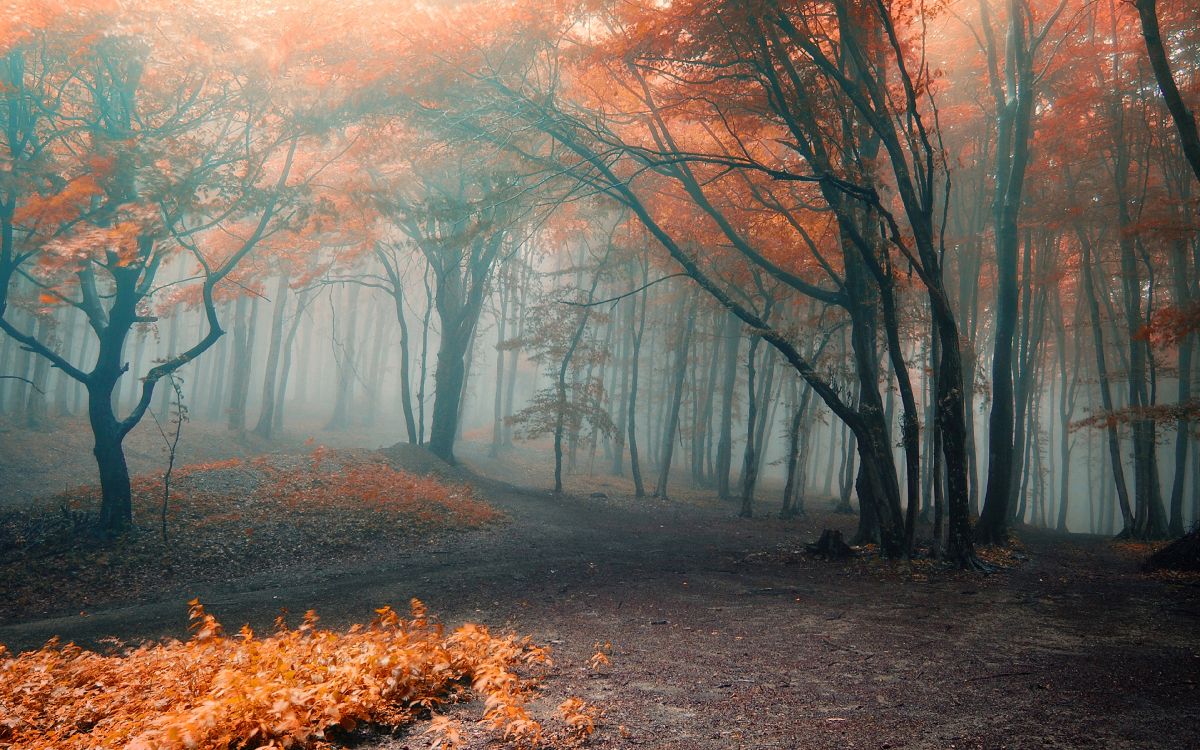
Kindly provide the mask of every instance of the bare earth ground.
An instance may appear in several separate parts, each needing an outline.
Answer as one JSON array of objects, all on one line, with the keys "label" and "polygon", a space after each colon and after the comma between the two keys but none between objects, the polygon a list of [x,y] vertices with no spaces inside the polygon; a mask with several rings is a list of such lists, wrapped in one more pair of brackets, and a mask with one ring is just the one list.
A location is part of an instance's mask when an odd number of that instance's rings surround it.
[{"label": "bare earth ground", "polygon": [[[135,606],[93,608],[80,617],[78,602],[62,601],[60,617],[16,616],[0,622],[0,641],[16,651],[38,646],[53,634],[91,645],[110,635],[129,640],[186,634],[186,594],[195,593],[228,625],[267,626],[283,606],[295,614],[314,607],[328,627],[370,619],[374,607],[420,597],[449,624],[472,620],[516,630],[554,647],[557,665],[546,677],[544,710],[573,694],[599,704],[607,714],[590,746],[610,748],[1200,748],[1200,588],[1187,580],[1168,582],[1139,573],[1137,556],[1103,539],[1023,531],[1025,563],[988,577],[943,571],[923,564],[904,570],[875,561],[823,562],[796,553],[825,527],[851,528],[854,520],[817,509],[804,520],[734,519],[734,509],[700,493],[673,500],[634,501],[624,482],[574,475],[564,498],[524,487],[548,485],[545,459],[520,450],[496,460],[464,450],[479,495],[507,514],[509,522],[402,546],[390,543],[343,560],[281,568],[169,592],[145,591]],[[414,734],[366,740],[372,750],[426,747],[426,741]],[[612,642],[611,665],[597,673],[584,667],[597,642]],[[0,485],[8,493],[15,453],[5,434]],[[220,447],[207,444],[191,460],[220,458]],[[0,597],[24,585],[20,580],[0,580]],[[481,712],[469,704],[461,708],[464,718]],[[417,460],[405,451],[399,463]]]}]

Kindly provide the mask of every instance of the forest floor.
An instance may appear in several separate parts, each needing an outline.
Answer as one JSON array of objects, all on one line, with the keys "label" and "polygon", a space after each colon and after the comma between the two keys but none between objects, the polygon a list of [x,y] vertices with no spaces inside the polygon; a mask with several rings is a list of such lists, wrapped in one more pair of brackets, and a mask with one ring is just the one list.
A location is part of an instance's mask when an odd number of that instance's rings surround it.
[{"label": "forest floor", "polygon": [[[812,559],[802,551],[826,527],[852,530],[854,517],[834,515],[825,503],[811,502],[807,518],[781,522],[763,502],[759,519],[737,519],[734,508],[705,493],[681,492],[679,498],[635,500],[624,480],[574,475],[561,498],[542,490],[550,476],[541,454],[520,449],[495,460],[466,446],[463,469],[445,469],[419,451],[401,448],[387,455],[397,467],[465,481],[505,518],[461,530],[382,537],[341,554],[335,546],[316,556],[282,548],[274,565],[248,566],[226,576],[145,584],[110,602],[82,601],[70,587],[55,602],[0,614],[0,641],[14,651],[35,648],[54,635],[87,645],[186,635],[187,598],[196,594],[226,625],[267,628],[283,607],[296,614],[314,608],[330,628],[370,620],[376,607],[419,598],[448,625],[470,620],[514,630],[553,647],[555,659],[534,709],[548,713],[567,695],[578,695],[607,713],[590,745],[599,748],[755,749],[780,748],[1200,748],[1200,589],[1195,578],[1152,576],[1139,570],[1146,549],[1093,537],[1022,530],[1019,550],[1003,559],[1007,567],[989,576],[950,571],[923,560],[904,568],[871,558],[834,562]],[[265,447],[224,441],[189,453],[188,462],[262,453]],[[13,445],[6,435],[0,459],[0,488],[34,446]],[[428,742],[413,733],[367,740],[369,750],[418,750]],[[11,566],[0,580],[0,602],[33,585]],[[597,671],[586,666],[598,643],[611,643],[611,664]],[[282,447],[283,457],[311,451],[299,440]],[[470,704],[454,708],[465,718],[482,714]],[[471,737],[471,748],[487,746],[482,729]],[[82,482],[50,467],[55,480]],[[96,590],[105,590],[104,573],[91,580]]]}]

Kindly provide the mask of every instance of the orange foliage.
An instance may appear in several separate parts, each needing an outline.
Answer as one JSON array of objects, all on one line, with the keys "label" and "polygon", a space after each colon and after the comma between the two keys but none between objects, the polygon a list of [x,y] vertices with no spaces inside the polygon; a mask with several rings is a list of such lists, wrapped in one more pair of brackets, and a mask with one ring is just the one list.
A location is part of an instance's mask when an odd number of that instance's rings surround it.
[{"label": "orange foliage", "polygon": [[[436,478],[394,469],[378,456],[365,457],[317,446],[304,461],[290,461],[273,455],[190,464],[176,469],[174,475],[178,479],[214,471],[241,469],[259,475],[261,479],[241,506],[243,511],[251,513],[256,509],[268,517],[283,509],[290,513],[373,510],[393,517],[402,516],[421,525],[445,525],[457,527],[475,527],[500,519],[502,514],[486,503],[476,498],[470,486],[444,483]],[[229,498],[190,491],[185,487],[177,487],[175,505],[197,516],[200,523],[229,520],[231,508]],[[157,473],[134,477],[134,489],[152,497],[162,482]]]},{"label": "orange foliage", "polygon": [[[310,610],[301,626],[260,639],[246,626],[234,637],[225,635],[219,623],[196,600],[191,601],[192,640],[145,645],[122,654],[108,656],[52,641],[41,649],[13,657],[0,650],[0,748],[28,750],[68,750],[117,746],[133,750],[188,748],[328,748],[327,735],[365,722],[396,726],[407,724],[443,703],[457,699],[468,685],[485,698],[487,707],[482,722],[510,738],[536,745],[543,727],[529,716],[525,705],[537,680],[519,677],[518,670],[549,663],[548,652],[522,637],[493,635],[485,626],[467,623],[446,636],[441,625],[431,622],[422,603],[413,599],[411,619],[403,619],[386,606],[368,627],[356,625],[344,634],[316,627],[317,615]],[[571,732],[590,733],[596,710],[573,698],[559,708]],[[429,728],[440,749],[461,745],[458,724],[437,716]]]},{"label": "orange foliage", "polygon": [[501,515],[489,505],[475,498],[470,486],[445,484],[435,478],[394,469],[381,457],[362,458],[336,452],[318,445],[310,454],[309,461],[290,468],[282,468],[269,462],[265,456],[257,459],[250,465],[266,474],[266,481],[257,488],[255,495],[282,499],[292,508],[302,510],[309,505],[357,507],[365,506],[412,517],[421,522],[448,522],[455,525],[476,526],[498,519]]}]

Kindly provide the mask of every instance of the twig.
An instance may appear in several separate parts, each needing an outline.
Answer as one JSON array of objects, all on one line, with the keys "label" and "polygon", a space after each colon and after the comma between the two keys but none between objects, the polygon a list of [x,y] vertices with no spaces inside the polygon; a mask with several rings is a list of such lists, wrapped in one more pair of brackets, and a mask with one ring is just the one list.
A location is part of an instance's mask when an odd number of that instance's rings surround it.
[{"label": "twig", "polygon": [[649,282],[636,289],[608,299],[584,303],[571,301],[559,301],[562,304],[579,307],[587,307],[598,306],[618,301],[625,298],[633,295],[651,286],[670,279],[690,275],[684,272],[678,272]]},{"label": "twig", "polygon": [[1025,671],[1020,671],[1006,672],[963,679],[963,682],[970,682],[988,680],[1014,676],[1024,676],[1036,674],[1043,670],[1029,670]]},{"label": "twig", "polygon": [[173,437],[168,437],[161,423],[151,409],[149,411],[168,449],[168,464],[163,479],[163,497],[160,514],[162,539],[165,544],[167,540],[167,517],[170,489],[170,483],[177,452],[177,448],[182,432],[182,424],[187,418],[187,411],[183,403],[182,386],[174,373],[168,373],[166,377],[175,394],[176,415],[173,421],[175,428]]},{"label": "twig", "polygon": [[0,375],[0,379],[11,379],[23,382],[27,384],[40,394],[45,395],[45,391],[40,388],[32,381],[22,376],[10,375]]}]

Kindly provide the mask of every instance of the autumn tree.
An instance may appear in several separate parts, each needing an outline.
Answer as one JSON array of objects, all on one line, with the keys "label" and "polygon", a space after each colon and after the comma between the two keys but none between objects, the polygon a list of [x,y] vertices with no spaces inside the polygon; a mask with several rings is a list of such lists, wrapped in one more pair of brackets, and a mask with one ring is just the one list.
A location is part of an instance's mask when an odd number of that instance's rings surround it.
[{"label": "autumn tree", "polygon": [[[941,346],[937,428],[943,432],[950,503],[950,555],[968,565],[973,560],[968,520],[962,376],[958,331],[943,281],[938,219],[944,170],[937,147],[933,113],[925,101],[931,73],[909,56],[920,30],[902,23],[883,4],[836,5],[829,20],[804,4],[696,6],[688,2],[664,8],[638,4],[598,8],[590,31],[607,26],[612,32],[568,37],[544,27],[555,19],[540,18],[519,37],[546,39],[524,68],[507,58],[501,68],[473,57],[444,75],[467,79],[467,90],[454,101],[422,96],[421,108],[443,107],[453,125],[504,144],[529,127],[551,136],[554,146],[522,154],[540,166],[548,164],[626,206],[699,286],[773,345],[856,436],[860,454],[859,500],[874,512],[888,553],[900,555],[907,546],[899,483],[879,397],[876,331],[880,315],[889,334],[888,351],[899,377],[907,370],[890,332],[896,330],[894,283],[897,262],[914,269],[928,295]],[[718,271],[694,252],[695,232],[667,218],[664,190],[702,227],[750,263],[797,292],[852,309],[864,398],[852,406],[812,366],[790,339],[722,285]],[[735,185],[747,199],[781,215],[780,227],[805,242],[804,206],[820,201],[831,216],[844,267],[831,264],[818,243],[811,243],[818,282],[795,272],[785,255],[775,256],[727,199]],[[912,482],[916,415],[906,403],[906,461]],[[559,72],[577,59],[584,63],[568,77]],[[886,177],[873,165],[886,164]]]},{"label": "autumn tree", "polygon": [[[156,384],[210,348],[223,333],[217,310],[217,297],[230,291],[222,284],[261,241],[289,219],[288,182],[299,136],[274,107],[263,89],[249,85],[249,59],[235,59],[222,68],[211,64],[203,50],[220,30],[213,19],[198,16],[174,23],[154,24],[152,15],[130,13],[128,18],[93,14],[47,19],[11,43],[5,57],[0,103],[7,115],[2,147],[10,167],[0,200],[0,329],[86,388],[102,491],[99,525],[106,534],[119,533],[131,523],[131,491],[122,442],[150,408]],[[129,368],[122,355],[133,326],[154,321],[150,303],[165,284],[160,277],[170,265],[192,266],[193,290],[203,309],[208,330],[196,341],[138,375],[142,386],[134,407],[122,417],[115,412],[114,391]],[[22,280],[35,291],[38,305],[69,307],[85,317],[99,349],[90,368],[33,331],[22,328],[7,313],[19,299]],[[81,34],[80,27],[111,32]]]}]

